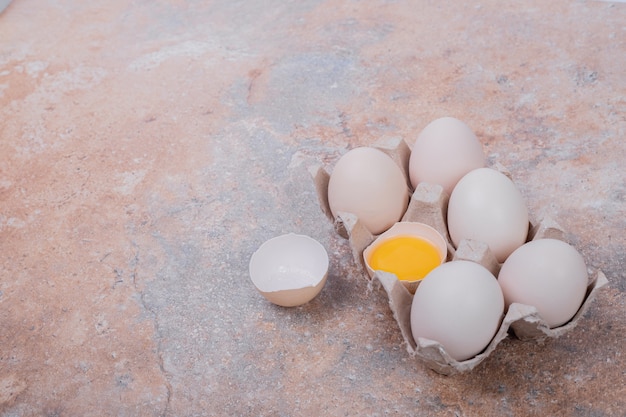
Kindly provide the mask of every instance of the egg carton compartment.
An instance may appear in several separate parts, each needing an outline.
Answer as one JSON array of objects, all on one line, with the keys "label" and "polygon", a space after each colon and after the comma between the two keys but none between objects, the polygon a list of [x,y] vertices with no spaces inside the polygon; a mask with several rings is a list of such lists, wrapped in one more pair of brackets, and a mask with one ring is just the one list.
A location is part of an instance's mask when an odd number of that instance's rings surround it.
[{"label": "egg carton compartment", "polygon": [[[410,323],[410,315],[414,292],[419,283],[408,283],[399,280],[394,274],[378,271],[374,275],[373,281],[381,284],[389,299],[390,308],[403,336],[408,353],[424,362],[428,367],[441,374],[450,375],[470,371],[488,357],[502,340],[511,335],[523,340],[531,340],[541,344],[546,338],[559,337],[575,327],[589,307],[598,290],[608,283],[606,276],[599,270],[590,275],[585,297],[577,313],[564,325],[552,329],[540,316],[535,307],[516,303],[512,304],[505,312],[500,326],[490,343],[480,354],[463,361],[454,360],[438,342],[426,339],[413,340]],[[451,242],[447,227],[447,206],[449,197],[439,185],[420,183],[412,194],[406,211],[400,221],[421,222],[434,228],[447,240],[448,254],[446,261],[457,260],[468,260],[482,265],[497,277],[501,266],[485,243],[473,240],[462,240],[456,249]],[[330,175],[324,166],[316,165],[309,168],[317,193],[321,209],[333,224],[337,233],[348,240],[354,259],[368,278],[362,253],[376,238],[353,213],[341,212],[333,217],[328,200],[328,186]],[[407,180],[407,193],[410,188],[408,177],[408,162],[411,150],[402,138],[391,138],[377,142],[371,146],[386,153],[400,166]],[[547,217],[539,221],[530,220],[527,241],[546,238],[565,240],[566,234],[556,221]],[[499,163],[492,167],[511,178],[510,173]]]},{"label": "egg carton compartment", "polygon": [[[414,340],[411,330],[410,319],[413,294],[392,274],[381,271],[377,271],[374,278],[381,284],[388,296],[391,311],[400,329],[409,354],[420,359],[430,368],[443,375],[451,375],[472,370],[489,356],[501,341],[512,334],[523,340],[532,340],[540,343],[547,338],[559,337],[575,327],[589,307],[598,290],[609,282],[601,271],[597,271],[590,280],[583,303],[571,320],[562,326],[555,328],[550,328],[546,322],[540,317],[535,307],[516,303],[510,305],[503,318],[500,326],[492,340],[482,352],[472,358],[462,361],[458,361],[452,358],[438,342],[421,338]],[[493,262],[495,258],[485,243],[468,240],[461,242],[453,260],[469,260],[477,262],[493,272],[493,268],[500,268]],[[540,239],[550,235],[536,234],[533,238]],[[553,229],[540,229],[548,231]],[[548,220],[548,224],[553,222]]]}]

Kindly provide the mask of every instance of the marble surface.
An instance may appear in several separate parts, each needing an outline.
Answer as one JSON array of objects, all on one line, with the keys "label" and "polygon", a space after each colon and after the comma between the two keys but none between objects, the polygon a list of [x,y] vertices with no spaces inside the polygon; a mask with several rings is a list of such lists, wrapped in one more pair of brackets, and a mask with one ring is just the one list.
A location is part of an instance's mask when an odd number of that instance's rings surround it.
[{"label": "marble surface", "polygon": [[[363,0],[243,1],[121,1],[102,2],[15,0],[0,15],[0,415],[5,416],[294,416],[299,415],[340,416],[623,416],[626,409],[625,307],[626,151],[626,3],[594,1],[452,2]],[[382,288],[371,286],[353,259],[346,241],[336,234],[320,209],[307,167],[314,163],[333,164],[345,150],[386,137],[403,137],[410,145],[427,122],[444,115],[459,117],[475,130],[491,163],[499,162],[509,168],[533,215],[555,217],[593,270],[601,269],[610,280],[578,326],[568,334],[540,345],[509,338],[473,372],[447,377],[434,373],[408,354]],[[285,232],[306,233],[323,243],[332,259],[329,280],[318,298],[301,307],[286,309],[269,304],[256,292],[248,277],[249,256],[265,240]]]}]

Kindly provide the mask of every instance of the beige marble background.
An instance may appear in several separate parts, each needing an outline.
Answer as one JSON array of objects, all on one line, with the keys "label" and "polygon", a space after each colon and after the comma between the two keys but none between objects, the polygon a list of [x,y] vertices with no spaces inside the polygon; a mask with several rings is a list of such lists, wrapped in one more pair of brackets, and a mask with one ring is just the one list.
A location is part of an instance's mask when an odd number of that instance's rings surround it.
[{"label": "beige marble background", "polygon": [[[461,2],[358,0],[111,1],[103,2],[15,0],[0,15],[0,414],[4,416],[388,416],[623,416],[626,409],[625,308],[626,293],[625,258],[626,3],[590,1]],[[474,128],[490,160],[509,167],[533,214],[554,216],[593,269],[603,269],[610,281],[574,332],[539,345],[508,339],[473,372],[452,377],[439,376],[408,355],[382,289],[369,287],[362,271],[354,263],[346,241],[336,235],[319,208],[307,166],[315,161],[331,164],[346,150],[388,136],[401,136],[410,144],[429,121],[444,114],[458,117]],[[310,234],[325,245],[331,258],[331,276],[320,296],[305,306],[288,310],[268,304],[253,288],[247,272],[249,256],[264,240],[286,231]]]}]

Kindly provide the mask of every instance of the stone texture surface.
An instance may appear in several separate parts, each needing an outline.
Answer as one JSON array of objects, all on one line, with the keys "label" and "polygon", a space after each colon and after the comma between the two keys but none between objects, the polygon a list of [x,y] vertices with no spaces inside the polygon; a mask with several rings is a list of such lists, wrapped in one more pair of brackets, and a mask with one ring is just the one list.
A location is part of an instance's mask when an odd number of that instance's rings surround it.
[{"label": "stone texture surface", "polygon": [[[530,416],[623,416],[626,409],[625,307],[626,151],[626,4],[597,1],[462,2],[357,0],[251,1],[121,1],[100,2],[15,0],[0,15],[0,413],[4,416],[286,416],[297,415]],[[509,339],[471,373],[448,377],[434,373],[408,355],[382,289],[371,286],[353,260],[350,249],[321,212],[307,167],[316,162],[331,164],[347,149],[388,136],[403,136],[410,145],[428,121],[445,114],[459,117],[476,131],[490,159],[509,168],[534,214],[556,218],[593,269],[603,269],[610,281],[574,332],[541,345]],[[285,232],[307,233],[324,243],[331,257],[331,276],[320,296],[305,306],[289,309],[272,306],[257,293],[248,278],[248,258],[263,240]]]}]

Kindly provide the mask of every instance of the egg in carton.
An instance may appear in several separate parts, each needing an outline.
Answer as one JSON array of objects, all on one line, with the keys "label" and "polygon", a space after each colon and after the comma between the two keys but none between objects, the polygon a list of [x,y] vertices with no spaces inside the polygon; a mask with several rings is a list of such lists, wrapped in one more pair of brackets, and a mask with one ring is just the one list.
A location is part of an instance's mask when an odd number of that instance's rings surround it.
[{"label": "egg in carton", "polygon": [[[590,276],[583,302],[573,317],[563,325],[551,328],[539,315],[535,307],[517,303],[511,304],[505,312],[500,325],[493,338],[482,352],[469,359],[458,361],[451,357],[439,342],[421,338],[414,340],[410,322],[413,295],[419,283],[402,282],[393,274],[377,270],[372,276],[373,282],[379,282],[388,295],[390,308],[403,336],[408,353],[423,361],[428,367],[441,374],[450,375],[470,371],[486,359],[502,340],[512,334],[522,340],[531,340],[541,343],[547,338],[559,337],[574,328],[588,309],[598,290],[608,283],[606,276],[599,270]],[[400,221],[425,223],[438,231],[447,240],[448,252],[446,260],[468,260],[480,264],[497,277],[502,265],[484,242],[463,239],[455,249],[451,241],[447,226],[447,206],[449,197],[440,185],[420,183],[412,194],[406,211]],[[340,212],[333,216],[328,199],[329,172],[321,165],[309,167],[317,192],[321,209],[332,222],[337,233],[348,240],[356,263],[366,270],[363,252],[376,238],[353,213]],[[409,186],[408,167],[411,150],[402,137],[380,140],[371,146],[390,156],[402,170]],[[565,241],[565,233],[555,220],[546,217],[539,221],[530,220],[527,241],[550,238]],[[501,164],[495,164],[494,168],[511,178],[510,174]]]}]

